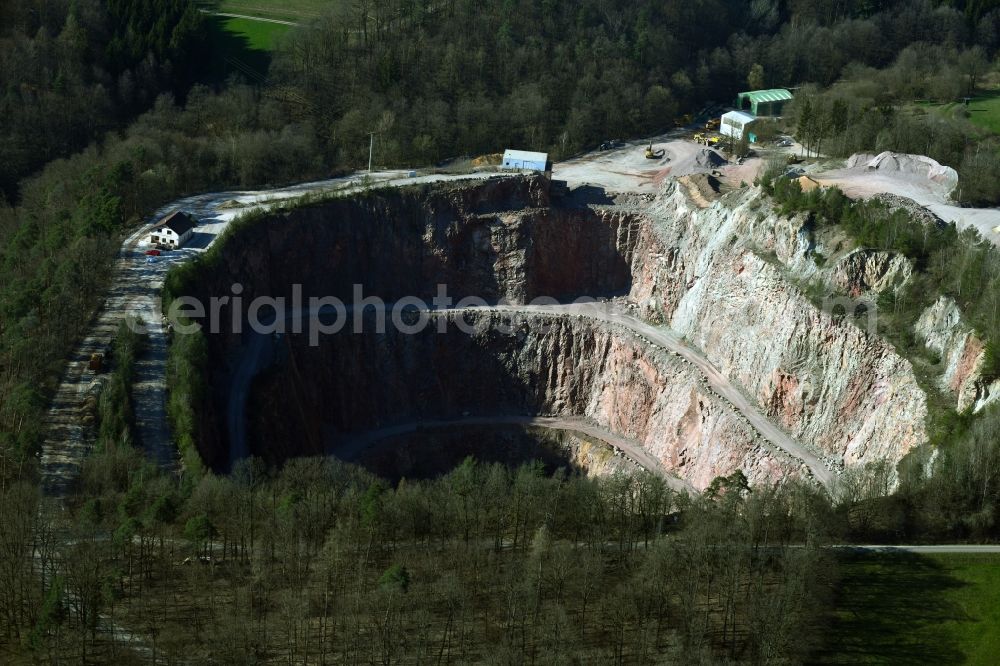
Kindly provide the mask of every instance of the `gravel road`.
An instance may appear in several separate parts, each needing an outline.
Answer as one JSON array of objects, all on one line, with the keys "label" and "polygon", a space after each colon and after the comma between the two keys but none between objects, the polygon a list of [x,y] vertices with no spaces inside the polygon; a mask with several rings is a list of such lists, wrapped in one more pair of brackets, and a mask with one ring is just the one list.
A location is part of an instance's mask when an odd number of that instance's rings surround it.
[{"label": "gravel road", "polygon": [[[110,344],[121,322],[130,316],[142,319],[147,334],[146,349],[137,362],[133,399],[136,416],[136,438],[149,458],[170,472],[178,472],[180,464],[166,418],[166,384],[167,335],[161,323],[159,297],[165,276],[171,267],[189,260],[208,249],[234,218],[253,208],[271,208],[307,194],[357,191],[364,187],[363,173],[347,177],[306,183],[272,190],[205,193],[177,200],[156,211],[142,226],[124,240],[116,260],[111,285],[86,334],[69,357],[45,419],[46,433],[41,452],[41,471],[43,486],[49,496],[62,497],[67,494],[93,444],[93,433],[81,422],[80,406],[97,378],[87,367],[92,353],[104,351]],[[200,221],[186,248],[166,253],[153,264],[146,264],[144,253],[147,248],[142,240],[154,223],[175,210],[187,211]],[[385,186],[409,185],[418,183],[478,178],[482,175],[438,175],[410,178],[405,171],[394,170],[374,173],[369,177],[373,183]]]}]

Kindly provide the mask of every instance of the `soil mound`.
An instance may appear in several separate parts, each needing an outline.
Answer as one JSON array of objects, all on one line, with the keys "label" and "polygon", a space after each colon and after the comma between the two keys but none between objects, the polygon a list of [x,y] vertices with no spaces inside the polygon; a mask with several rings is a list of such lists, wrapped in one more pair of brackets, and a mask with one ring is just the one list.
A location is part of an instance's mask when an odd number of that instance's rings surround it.
[{"label": "soil mound", "polygon": [[727,164],[727,160],[714,150],[704,149],[695,157],[695,163],[700,167],[708,169],[712,169]]},{"label": "soil mound", "polygon": [[923,224],[932,225],[942,227],[946,226],[945,222],[926,207],[920,205],[912,199],[898,195],[887,193],[883,193],[872,197],[871,201],[876,201],[886,206],[892,210],[903,210],[913,219],[917,220]]}]

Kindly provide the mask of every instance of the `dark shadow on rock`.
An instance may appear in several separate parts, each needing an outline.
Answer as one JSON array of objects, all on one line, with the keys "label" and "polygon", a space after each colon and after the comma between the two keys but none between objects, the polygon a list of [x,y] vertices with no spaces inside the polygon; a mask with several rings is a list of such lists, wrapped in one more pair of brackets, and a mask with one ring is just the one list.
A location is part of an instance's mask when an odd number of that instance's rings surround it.
[{"label": "dark shadow on rock", "polygon": [[540,462],[547,475],[561,468],[574,472],[580,472],[560,444],[565,433],[513,425],[465,426],[459,424],[452,428],[435,428],[389,438],[379,442],[353,462],[395,485],[403,478],[414,480],[436,478],[451,471],[469,456],[482,463],[498,463],[514,469],[531,462]]},{"label": "dark shadow on rock", "polygon": [[553,205],[569,208],[580,208],[595,205],[614,205],[614,200],[608,194],[604,188],[591,185],[582,185],[573,189],[567,194],[553,202]]}]

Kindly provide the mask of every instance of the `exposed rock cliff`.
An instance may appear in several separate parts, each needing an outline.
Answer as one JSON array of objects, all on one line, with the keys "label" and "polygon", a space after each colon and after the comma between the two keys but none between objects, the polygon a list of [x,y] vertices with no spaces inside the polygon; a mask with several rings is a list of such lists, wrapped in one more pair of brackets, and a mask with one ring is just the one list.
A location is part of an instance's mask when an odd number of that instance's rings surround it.
[{"label": "exposed rock cliff", "polygon": [[857,249],[837,262],[831,276],[831,285],[836,290],[854,297],[864,297],[873,298],[888,290],[901,288],[912,276],[912,265],[904,256],[895,253],[865,249]]},{"label": "exposed rock cliff", "polygon": [[487,313],[464,315],[477,331],[471,335],[460,330],[452,316],[443,335],[434,324],[416,336],[389,329],[386,334],[344,335],[326,337],[318,347],[310,347],[303,338],[292,339],[289,359],[279,372],[268,375],[255,389],[261,409],[253,430],[257,433],[257,452],[268,457],[275,442],[287,443],[280,457],[333,450],[356,434],[398,423],[508,414],[584,416],[603,427],[637,442],[665,468],[701,490],[717,476],[742,469],[754,483],[770,483],[805,474],[799,462],[765,445],[746,421],[708,388],[702,376],[685,362],[644,342],[625,330],[573,317],[542,317]]},{"label": "exposed rock cliff", "polygon": [[[317,205],[277,215],[240,228],[203,272],[198,288],[202,297],[227,293],[233,280],[243,283],[245,303],[257,295],[292,297],[291,284],[301,284],[304,295],[336,296],[351,303],[354,283],[388,302],[407,296],[431,297],[443,282],[454,299],[472,295],[520,303],[542,296],[567,298],[624,292],[647,320],[665,323],[686,337],[792,436],[829,459],[851,465],[884,459],[894,463],[925,438],[926,404],[909,364],[879,337],[818,308],[793,285],[795,281],[841,275],[849,291],[876,292],[906,280],[908,266],[888,254],[856,253],[822,272],[811,257],[816,242],[801,218],[779,218],[755,187],[711,202],[706,194],[693,200],[683,184],[668,183],[660,197],[634,206],[571,209],[551,207],[532,179],[509,179],[482,185],[386,193]],[[447,418],[466,413],[496,412],[584,416],[643,445],[663,466],[702,488],[718,475],[742,468],[754,482],[770,481],[801,474],[799,463],[760,444],[756,433],[707,388],[695,370],[624,332],[592,323],[555,320],[550,329],[520,328],[516,334],[339,335],[323,339],[319,348],[304,347],[301,338],[287,337],[290,364],[258,381],[262,417],[256,420],[257,451],[269,446],[277,457],[324,450],[348,435],[403,418]],[[241,341],[228,333],[212,336],[213,357],[231,360]],[[217,402],[225,388],[226,364],[215,364]],[[224,447],[224,442],[205,440],[206,454]]]},{"label": "exposed rock cliff", "polygon": [[942,296],[922,314],[916,326],[917,336],[927,347],[941,356],[944,369],[940,381],[941,388],[957,397],[957,410],[963,411],[971,407],[975,411],[979,411],[1000,397],[1000,381],[987,381],[981,376],[985,357],[985,344],[963,319],[959,308],[953,299]]},{"label": "exposed rock cliff", "polygon": [[786,274],[809,278],[816,270],[807,253],[812,244],[799,219],[779,218],[756,189],[734,193],[704,211],[691,206],[678,188],[672,188],[650,210],[664,259],[650,282],[633,286],[633,293],[642,296],[652,316],[658,316],[697,345],[729,377],[743,386],[770,414],[800,440],[850,465],[881,459],[896,462],[913,447],[925,441],[926,400],[915,379],[910,364],[881,338],[818,309],[790,281]]}]

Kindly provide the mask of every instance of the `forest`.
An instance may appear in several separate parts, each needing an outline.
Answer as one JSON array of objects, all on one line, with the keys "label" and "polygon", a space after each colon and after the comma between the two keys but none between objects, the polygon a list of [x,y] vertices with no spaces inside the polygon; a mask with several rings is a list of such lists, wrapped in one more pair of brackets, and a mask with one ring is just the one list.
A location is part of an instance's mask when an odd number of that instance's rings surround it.
[{"label": "forest", "polygon": [[[997,539],[1000,472],[996,411],[972,422],[956,414],[942,462],[928,479],[918,458],[900,469],[900,490],[887,498],[891,470],[872,468],[847,476],[832,499],[795,484],[751,491],[740,478],[720,479],[703,498],[674,495],[648,474],[594,481],[565,470],[551,476],[530,465],[514,470],[470,461],[437,480],[389,486],[357,469],[328,460],[304,460],[271,470],[251,459],[225,478],[192,465],[180,481],[160,475],[132,445],[127,373],[143,340],[120,333],[112,389],[98,408],[97,446],[65,511],[41,494],[37,469],[45,410],[64,362],[101,300],[121,238],[165,202],[196,192],[283,184],[342,173],[367,163],[369,132],[376,132],[378,165],[432,164],[524,144],[564,159],[612,137],[635,137],[669,130],[678,117],[729,99],[750,84],[802,87],[790,115],[805,143],[830,155],[890,149],[926,153],[962,172],[965,201],[1000,201],[1000,144],[953,117],[890,112],[905,104],[973,93],[1000,50],[1000,2],[989,0],[694,0],[687,2],[396,0],[335,1],[319,20],[292,30],[265,72],[218,74],[212,27],[187,0],[17,0],[0,5],[0,540],[0,661],[125,661],[136,658],[115,622],[127,617],[148,649],[234,664],[260,660],[394,663],[403,651],[428,661],[569,662],[575,660],[794,663],[821,652],[838,565],[820,546],[846,540]],[[995,291],[970,288],[975,276],[998,264],[995,251],[958,237],[906,248],[923,262],[922,284],[959,296],[979,327],[996,322]],[[863,218],[840,202],[804,202],[777,191],[797,210],[813,207],[832,224],[855,225]],[[170,368],[196,394],[196,344]],[[180,400],[170,406],[172,424],[183,434],[191,405]],[[912,291],[910,308],[930,293]],[[819,107],[843,111],[823,118]]]},{"label": "forest", "polygon": [[[86,497],[64,539],[57,540],[37,493],[22,483],[0,493],[0,519],[8,528],[0,558],[0,609],[9,639],[47,660],[128,662],[128,641],[111,631],[114,621],[125,621],[164,657],[239,664],[259,661],[377,663],[432,661],[459,663],[570,662],[581,659],[618,664],[682,659],[687,663],[798,661],[823,643],[818,637],[835,568],[821,547],[828,540],[826,506],[813,488],[791,484],[780,490],[749,492],[741,475],[720,481],[704,498],[694,499],[668,491],[661,479],[649,473],[594,481],[563,473],[548,475],[538,466],[479,465],[470,459],[440,479],[389,486],[365,473],[330,459],[298,459],[277,471],[249,458],[226,477],[205,476],[184,490],[146,469],[128,447],[107,446],[84,473]],[[43,574],[57,563],[61,573],[48,580]],[[17,557],[27,548],[37,553],[35,559]]]}]

